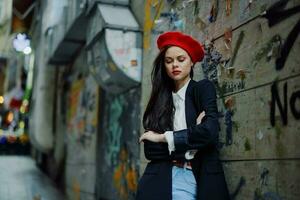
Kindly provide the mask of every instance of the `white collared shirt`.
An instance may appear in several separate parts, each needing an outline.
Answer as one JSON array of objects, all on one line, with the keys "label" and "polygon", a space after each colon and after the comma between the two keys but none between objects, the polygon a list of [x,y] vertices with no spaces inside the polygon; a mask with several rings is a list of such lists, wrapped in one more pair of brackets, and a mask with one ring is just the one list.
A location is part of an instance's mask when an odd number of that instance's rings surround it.
[{"label": "white collared shirt", "polygon": [[[175,111],[173,123],[174,131],[178,131],[183,129],[187,129],[186,117],[185,108],[185,98],[186,92],[188,85],[191,80],[190,78],[185,85],[177,91],[177,93],[172,92],[173,103],[175,108]],[[164,133],[168,144],[168,148],[171,155],[171,151],[175,151],[174,138],[173,131],[167,131]],[[188,151],[185,153],[185,157],[188,161],[194,157],[195,151],[190,150],[192,151]]]}]

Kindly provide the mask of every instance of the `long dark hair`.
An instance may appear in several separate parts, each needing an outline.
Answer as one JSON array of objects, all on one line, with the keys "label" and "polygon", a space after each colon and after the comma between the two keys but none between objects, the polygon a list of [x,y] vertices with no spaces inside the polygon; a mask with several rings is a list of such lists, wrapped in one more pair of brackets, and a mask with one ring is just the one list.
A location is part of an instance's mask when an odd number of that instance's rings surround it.
[{"label": "long dark hair", "polygon": [[155,59],[153,65],[153,69],[151,73],[151,77],[152,89],[150,99],[146,108],[143,118],[143,125],[145,130],[150,130],[161,133],[165,132],[167,130],[173,130],[173,111],[174,109],[172,97],[172,92],[174,89],[174,81],[168,76],[166,71],[164,62],[165,58],[165,53],[169,47],[162,49]]},{"label": "long dark hair", "polygon": [[[174,81],[167,74],[164,61],[166,52],[170,46],[168,46],[163,49],[159,53],[154,61],[153,65],[153,69],[151,75],[152,89],[150,99],[146,108],[143,118],[143,125],[145,130],[151,130],[160,133],[162,133],[168,130],[173,130],[173,126],[174,108],[172,97],[172,92],[175,88]],[[193,77],[193,67],[190,74],[190,77]]]}]

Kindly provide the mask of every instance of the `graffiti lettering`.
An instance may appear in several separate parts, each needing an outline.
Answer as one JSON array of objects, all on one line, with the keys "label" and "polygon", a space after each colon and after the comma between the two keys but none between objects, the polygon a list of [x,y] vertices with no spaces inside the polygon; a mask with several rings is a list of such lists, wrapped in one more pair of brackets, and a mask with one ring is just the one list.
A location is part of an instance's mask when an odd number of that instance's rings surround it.
[{"label": "graffiti lettering", "polygon": [[222,88],[225,95],[225,93],[233,92],[241,90],[245,88],[245,84],[244,80],[241,80],[237,82],[225,82],[222,84]]},{"label": "graffiti lettering", "polygon": [[274,126],[275,126],[275,105],[276,101],[279,108],[280,114],[282,120],[284,125],[287,125],[288,120],[287,119],[287,83],[284,84],[284,107],[283,107],[279,97],[277,85],[277,82],[274,82],[271,87],[272,98],[271,105],[271,110],[270,115],[271,125]]},{"label": "graffiti lettering", "polygon": [[296,103],[297,97],[299,101],[300,99],[300,91],[297,91],[295,92],[291,95],[290,101],[290,105],[291,111],[293,115],[296,119],[300,119],[300,110],[296,110]]},{"label": "graffiti lettering", "polygon": [[262,185],[267,185],[268,179],[269,170],[266,168],[264,168],[263,171],[260,176],[261,184]]},{"label": "graffiti lettering", "polygon": [[[288,113],[287,94],[287,83],[284,84],[283,94],[284,96],[283,105],[280,99],[278,91],[277,82],[274,82],[271,87],[272,99],[271,101],[270,118],[271,125],[274,127],[275,125],[275,116],[276,108],[275,104],[277,103],[282,121],[284,125],[287,125],[288,121],[288,117],[287,113]],[[300,90],[293,92],[290,98],[289,104],[290,102],[290,107],[292,114],[295,118],[296,119],[300,119],[300,111],[296,109],[296,105],[297,99],[300,99]]]},{"label": "graffiti lettering", "polygon": [[[289,9],[283,10],[283,8],[287,5],[288,1],[284,0],[281,0],[269,8],[263,16],[264,17],[268,19],[269,28],[279,23],[283,20],[299,12],[300,12],[300,6],[297,6]],[[283,68],[287,58],[294,43],[300,32],[300,20],[298,20],[298,21],[289,34],[286,40],[282,46],[281,51],[279,56],[276,60],[276,70],[280,70]]]},{"label": "graffiti lettering", "polygon": [[233,125],[232,118],[233,112],[230,110],[226,110],[225,115],[226,132],[226,146],[231,145],[232,143],[232,123]]},{"label": "graffiti lettering", "polygon": [[231,195],[231,199],[234,200],[240,191],[242,187],[246,184],[246,179],[242,176],[240,179],[239,183],[237,187]]}]

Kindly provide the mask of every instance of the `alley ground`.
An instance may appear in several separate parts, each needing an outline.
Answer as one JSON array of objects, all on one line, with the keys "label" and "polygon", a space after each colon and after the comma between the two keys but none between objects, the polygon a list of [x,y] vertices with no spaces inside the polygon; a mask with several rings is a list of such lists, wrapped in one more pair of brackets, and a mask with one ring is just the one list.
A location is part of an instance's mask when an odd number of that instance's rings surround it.
[{"label": "alley ground", "polygon": [[55,187],[52,181],[36,167],[34,160],[32,158],[24,156],[0,156],[0,200],[66,200],[63,196]]}]

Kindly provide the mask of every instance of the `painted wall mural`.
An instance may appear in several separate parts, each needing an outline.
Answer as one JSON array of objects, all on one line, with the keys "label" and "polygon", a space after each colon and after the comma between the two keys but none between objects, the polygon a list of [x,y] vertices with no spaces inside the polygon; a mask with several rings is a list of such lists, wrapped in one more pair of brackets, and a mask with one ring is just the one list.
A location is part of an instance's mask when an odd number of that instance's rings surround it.
[{"label": "painted wall mural", "polygon": [[90,76],[85,79],[80,79],[73,82],[71,86],[69,98],[70,103],[68,107],[67,117],[67,121],[69,136],[71,138],[83,147],[89,147],[93,139],[93,135],[97,134],[98,118],[98,97],[99,99],[98,87],[93,78]]},{"label": "painted wall mural", "polygon": [[119,96],[121,97],[116,97],[111,103],[109,106],[109,110],[108,114],[110,115],[108,120],[109,120],[108,124],[110,125],[106,128],[108,128],[107,141],[107,146],[105,154],[105,160],[107,165],[110,166],[116,165],[118,161],[118,155],[120,151],[122,128],[123,128],[120,124],[120,118],[123,112],[124,96]]},{"label": "painted wall mural", "polygon": [[[67,78],[64,88],[68,88],[68,93],[61,95],[66,97],[67,101],[63,106],[67,107],[61,110],[66,110],[66,133],[65,138],[67,145],[66,165],[65,172],[66,192],[69,198],[74,199],[86,199],[95,196],[96,172],[96,147],[100,122],[98,118],[99,114],[99,87],[92,76],[84,76],[76,71]],[[76,68],[78,64],[73,67]],[[64,114],[64,112],[59,114]]]},{"label": "painted wall mural", "polygon": [[101,117],[103,120],[101,127],[98,145],[97,161],[98,165],[97,184],[97,198],[119,199],[123,200],[133,199],[137,188],[137,184],[139,176],[139,145],[138,141],[140,124],[140,109],[139,105],[140,97],[140,92],[139,88],[135,88],[127,92],[118,95],[114,95],[107,93],[105,93],[103,108],[101,113]]},{"label": "painted wall mural", "polygon": [[128,152],[129,151],[124,148],[123,147],[120,151],[118,161],[119,159],[119,161],[115,168],[113,175],[113,180],[114,186],[118,192],[118,196],[119,195],[121,199],[129,199],[129,196],[133,196],[137,188],[138,175],[136,166],[133,161],[133,160],[128,157]]}]

